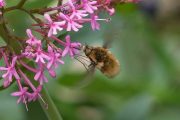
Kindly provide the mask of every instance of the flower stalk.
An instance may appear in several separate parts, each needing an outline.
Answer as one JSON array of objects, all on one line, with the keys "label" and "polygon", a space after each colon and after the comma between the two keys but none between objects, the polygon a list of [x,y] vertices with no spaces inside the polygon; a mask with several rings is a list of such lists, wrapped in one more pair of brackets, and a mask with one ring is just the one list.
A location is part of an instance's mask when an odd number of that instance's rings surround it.
[{"label": "flower stalk", "polygon": [[59,111],[57,109],[48,92],[46,88],[46,86],[44,86],[42,90],[42,93],[41,93],[43,97],[43,98],[46,102],[48,106],[46,106],[42,100],[41,99],[41,98],[38,100],[40,103],[42,107],[42,108],[46,114],[49,120],[63,120],[61,115]]}]

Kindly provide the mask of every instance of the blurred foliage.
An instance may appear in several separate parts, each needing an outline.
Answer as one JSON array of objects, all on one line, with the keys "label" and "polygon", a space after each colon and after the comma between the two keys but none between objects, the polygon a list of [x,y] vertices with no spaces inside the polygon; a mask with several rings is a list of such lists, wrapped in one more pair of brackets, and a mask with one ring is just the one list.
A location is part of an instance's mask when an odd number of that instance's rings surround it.
[{"label": "blurred foliage", "polygon": [[[121,72],[115,79],[108,79],[97,70],[94,76],[89,81],[84,81],[83,77],[86,73],[86,71],[82,64],[70,58],[65,59],[66,64],[57,70],[58,75],[57,80],[50,79],[47,85],[51,95],[56,105],[63,116],[64,120],[179,120],[180,116],[179,111],[180,113],[180,82],[179,77],[180,65],[179,61],[180,57],[179,53],[180,49],[179,35],[178,31],[171,31],[157,28],[159,27],[142,12],[138,10],[137,6],[132,4],[117,6],[117,12],[110,23],[101,23],[101,30],[92,32],[89,25],[85,25],[84,28],[77,33],[71,33],[72,37],[72,40],[92,45],[103,45],[103,41],[106,37],[113,41],[110,49],[117,57],[120,61],[121,65]],[[16,90],[18,88],[11,86],[9,90],[1,91],[0,98],[0,118],[3,120],[45,120],[46,118],[38,102],[29,104],[30,111],[26,113],[25,108],[22,104],[16,106],[16,98],[10,96],[11,92]],[[10,26],[14,30],[14,34],[21,36],[25,36],[25,30],[29,27],[32,22],[28,15],[20,11],[15,11],[7,14]],[[34,8],[43,7],[47,4],[54,2],[50,0],[35,0],[33,1],[29,1],[25,6],[28,8]],[[14,5],[19,0],[7,0],[9,6]],[[84,88],[80,88],[79,83],[85,84]],[[101,14],[102,18],[106,18],[108,15]]]}]

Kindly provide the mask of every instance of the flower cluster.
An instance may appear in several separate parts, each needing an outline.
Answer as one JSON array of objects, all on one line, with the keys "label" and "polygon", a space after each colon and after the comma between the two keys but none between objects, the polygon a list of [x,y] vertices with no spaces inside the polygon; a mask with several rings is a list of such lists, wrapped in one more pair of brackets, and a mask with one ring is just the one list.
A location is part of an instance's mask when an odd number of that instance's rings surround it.
[{"label": "flower cluster", "polygon": [[[71,37],[67,34],[64,40],[58,38],[58,33],[63,31],[67,33],[70,31],[78,32],[82,28],[85,23],[90,23],[92,30],[100,30],[100,25],[98,21],[104,21],[108,23],[109,19],[99,19],[99,13],[104,10],[110,15],[112,15],[115,13],[115,9],[110,6],[112,0],[68,0],[68,2],[62,5],[51,8],[47,8],[42,16],[45,18],[36,23],[31,26],[37,26],[32,29],[27,29],[26,31],[27,37],[25,43],[24,49],[22,50],[21,54],[16,54],[2,46],[0,49],[0,54],[4,61],[5,65],[4,67],[0,67],[0,71],[4,71],[3,72],[2,78],[4,78],[3,85],[5,88],[11,85],[14,80],[17,84],[19,89],[17,92],[12,93],[12,96],[16,96],[19,97],[17,103],[23,102],[27,108],[27,103],[33,101],[37,100],[39,97],[43,100],[40,93],[44,83],[48,82],[45,72],[49,73],[50,76],[54,78],[56,75],[55,69],[60,65],[64,64],[63,58],[68,55],[72,58],[79,53],[81,47],[81,43],[77,42],[71,42]],[[32,32],[38,32],[42,37],[38,39]],[[0,7],[4,6],[5,4],[3,0],[0,0]],[[27,73],[30,72],[34,74],[33,79]],[[39,85],[34,85],[34,81],[37,84]],[[28,71],[25,73],[24,70]]]}]

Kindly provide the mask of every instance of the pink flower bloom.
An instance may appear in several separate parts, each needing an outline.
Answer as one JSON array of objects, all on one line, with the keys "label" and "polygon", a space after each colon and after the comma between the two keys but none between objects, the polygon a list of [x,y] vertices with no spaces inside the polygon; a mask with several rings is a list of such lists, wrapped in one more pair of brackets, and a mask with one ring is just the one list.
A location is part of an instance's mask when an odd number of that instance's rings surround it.
[{"label": "pink flower bloom", "polygon": [[109,5],[111,2],[111,0],[106,0],[105,3],[105,4]]},{"label": "pink flower bloom", "polygon": [[39,40],[35,37],[33,36],[31,30],[29,29],[27,29],[26,32],[29,38],[26,42],[28,44],[34,46],[41,44],[41,40]]},{"label": "pink flower bloom", "polygon": [[99,30],[100,28],[100,24],[97,22],[98,16],[94,14],[92,14],[91,17],[91,24],[92,30]]},{"label": "pink flower bloom", "polygon": [[56,35],[57,34],[57,30],[61,31],[64,29],[60,26],[63,26],[65,23],[65,21],[58,22],[54,22],[51,18],[49,14],[45,14],[44,16],[48,23],[47,24],[49,28],[48,37],[53,36],[51,35]]},{"label": "pink flower bloom", "polygon": [[69,53],[70,57],[72,57],[73,59],[74,55],[75,55],[79,52],[78,48],[80,48],[81,44],[77,42],[71,43],[70,37],[68,34],[66,37],[66,46],[62,54],[63,57]]},{"label": "pink flower bloom", "polygon": [[107,6],[105,7],[110,16],[114,15],[115,11],[115,9],[113,8],[108,8]]},{"label": "pink flower bloom", "polygon": [[4,80],[3,86],[5,87],[9,86],[12,81],[12,79],[13,75],[16,79],[20,79],[20,78],[15,68],[15,64],[16,64],[17,57],[14,57],[11,64],[6,67],[0,67],[0,71],[8,71],[6,73],[1,76],[5,79]]},{"label": "pink flower bloom", "polygon": [[35,57],[35,53],[34,55],[35,50],[30,46],[26,46],[25,50],[22,54],[28,58],[30,58],[30,59]]},{"label": "pink flower bloom", "polygon": [[64,13],[60,13],[59,17],[60,17],[67,21],[67,31],[69,31],[73,30],[77,32],[78,31],[80,30],[78,29],[84,27],[78,23],[74,20],[73,21],[73,16],[68,17],[70,16],[66,15],[62,14]]},{"label": "pink flower bloom", "polygon": [[14,92],[10,95],[14,96],[18,96],[20,98],[17,100],[17,104],[21,102],[25,103],[25,105],[27,101],[26,101],[28,98],[30,94],[30,93],[27,92],[28,88],[26,87],[22,88],[21,87],[20,91],[16,92]]},{"label": "pink flower bloom", "polygon": [[83,6],[84,9],[88,12],[92,14],[93,12],[94,14],[94,11],[98,9],[95,5],[97,4],[97,1],[93,0],[94,1],[86,0],[82,0]]},{"label": "pink flower bloom", "polygon": [[5,1],[4,0],[0,0],[0,8],[5,6]]},{"label": "pink flower bloom", "polygon": [[56,73],[54,69],[55,68],[51,68],[49,69],[47,68],[48,71],[50,76],[53,78],[57,77],[56,76]]},{"label": "pink flower bloom", "polygon": [[37,49],[36,53],[35,54],[36,59],[35,62],[37,63],[41,63],[39,62],[44,63],[45,63],[45,60],[48,60],[46,61],[50,60],[50,57],[44,53],[45,52],[41,49],[40,45]]},{"label": "pink flower bloom", "polygon": [[41,67],[40,68],[34,77],[35,80],[38,81],[39,81],[40,85],[44,85],[43,84],[45,81],[47,84],[48,80],[47,78],[44,74],[44,69],[45,68]]},{"label": "pink flower bloom", "polygon": [[38,99],[40,95],[40,93],[42,89],[42,85],[39,85],[35,91],[29,96],[28,101],[31,102],[29,101],[34,101]]},{"label": "pink flower bloom", "polygon": [[62,64],[64,64],[64,61],[61,60],[61,54],[53,50],[52,47],[48,46],[48,51],[50,59],[47,64],[47,68],[50,69],[52,67],[57,68],[59,63]]},{"label": "pink flower bloom", "polygon": [[75,6],[73,5],[72,0],[69,0],[68,2],[71,7],[73,12],[72,11],[71,17],[73,18],[82,19],[80,18],[88,16],[88,13],[87,15],[85,10],[76,10]]}]

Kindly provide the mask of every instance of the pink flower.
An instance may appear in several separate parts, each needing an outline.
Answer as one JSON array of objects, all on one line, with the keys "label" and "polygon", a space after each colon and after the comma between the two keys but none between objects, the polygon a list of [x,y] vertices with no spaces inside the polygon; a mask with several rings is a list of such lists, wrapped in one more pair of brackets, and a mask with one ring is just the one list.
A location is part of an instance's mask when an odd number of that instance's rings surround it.
[{"label": "pink flower", "polygon": [[97,1],[93,0],[94,1],[86,0],[82,0],[83,6],[84,9],[88,12],[92,14],[93,12],[94,14],[94,11],[98,9],[95,5],[97,4]]},{"label": "pink flower", "polygon": [[35,74],[34,79],[37,81],[39,81],[40,85],[44,85],[43,84],[45,81],[47,84],[48,80],[44,73],[44,67],[40,62],[39,67],[39,69],[37,73]]},{"label": "pink flower", "polygon": [[50,60],[50,57],[47,55],[45,53],[40,46],[37,48],[37,50],[35,54],[34,54],[36,58],[35,62],[37,63],[41,63],[39,62],[44,63],[45,63],[45,60],[48,60],[46,61]]},{"label": "pink flower", "polygon": [[[27,100],[28,98],[28,102],[37,100],[40,96],[41,100],[42,98],[40,94],[40,93],[42,89],[42,85],[40,85],[36,88],[31,82],[27,76],[25,75],[21,69],[18,69],[19,72],[24,80],[24,83],[25,81],[26,85],[30,85],[29,86],[33,91],[33,93],[27,93],[28,95]],[[17,80],[18,85],[20,88],[21,90],[22,86],[21,84],[20,81]]]},{"label": "pink flower", "polygon": [[5,6],[5,1],[4,0],[0,0],[0,8]]},{"label": "pink flower", "polygon": [[31,30],[29,29],[27,29],[26,32],[29,38],[26,42],[28,44],[34,46],[41,44],[41,40],[39,40],[35,37],[33,36]]},{"label": "pink flower", "polygon": [[47,64],[47,68],[50,69],[52,67],[57,68],[59,63],[62,64],[64,64],[64,61],[61,60],[61,54],[55,51],[55,49],[54,51],[52,47],[48,46],[48,53],[50,54],[48,54],[50,58],[50,59]]},{"label": "pink flower", "polygon": [[6,67],[0,67],[0,71],[8,71],[6,73],[1,76],[5,79],[4,80],[3,86],[5,87],[9,86],[12,81],[12,79],[13,75],[16,79],[20,79],[20,78],[15,68],[15,64],[16,64],[17,57],[14,57],[11,64]]},{"label": "pink flower", "polygon": [[74,16],[70,16],[70,17],[67,15],[62,14],[64,13],[60,13],[59,17],[60,17],[67,21],[67,31],[69,31],[73,30],[77,32],[78,31],[80,30],[78,29],[84,27],[78,23],[74,20],[73,21]]},{"label": "pink flower", "polygon": [[31,101],[34,101],[38,99],[40,95],[40,93],[42,89],[42,85],[39,85],[35,91],[31,94],[30,95],[28,99],[29,103]]},{"label": "pink flower", "polygon": [[75,55],[79,52],[78,49],[79,47],[80,49],[81,44],[78,42],[71,43],[70,37],[68,34],[66,37],[66,46],[62,54],[63,57],[69,53],[70,57],[72,57],[73,59],[74,55]]},{"label": "pink flower", "polygon": [[34,55],[35,50],[30,46],[26,46],[25,51],[21,54],[27,57],[27,58],[31,58],[30,59],[35,57],[35,53]]},{"label": "pink flower", "polygon": [[72,11],[71,17],[73,18],[82,19],[80,18],[88,16],[88,13],[87,15],[85,10],[76,10],[75,6],[73,5],[72,0],[69,0],[68,2],[71,7],[73,12]]},{"label": "pink flower", "polygon": [[100,28],[100,24],[97,22],[98,16],[94,14],[92,14],[91,17],[91,24],[92,30],[99,30]]},{"label": "pink flower", "polygon": [[111,2],[111,0],[105,0],[105,4],[109,5]]},{"label": "pink flower", "polygon": [[45,14],[44,16],[48,23],[47,24],[49,28],[48,37],[52,36],[52,34],[55,35],[57,34],[57,30],[61,31],[64,29],[62,27],[65,23],[65,21],[58,22],[54,22],[51,18],[49,14]]},{"label": "pink flower", "polygon": [[20,91],[16,92],[14,92],[10,95],[14,96],[18,96],[20,98],[17,100],[17,104],[21,102],[25,103],[25,105],[27,101],[26,101],[28,98],[30,94],[30,93],[27,92],[28,88],[26,87],[22,88],[21,87]]},{"label": "pink flower", "polygon": [[54,69],[55,68],[51,68],[49,69],[47,68],[49,74],[52,78],[55,78],[56,77],[56,73]]},{"label": "pink flower", "polygon": [[113,8],[108,8],[107,6],[105,7],[110,16],[114,15],[115,11],[115,9]]}]

